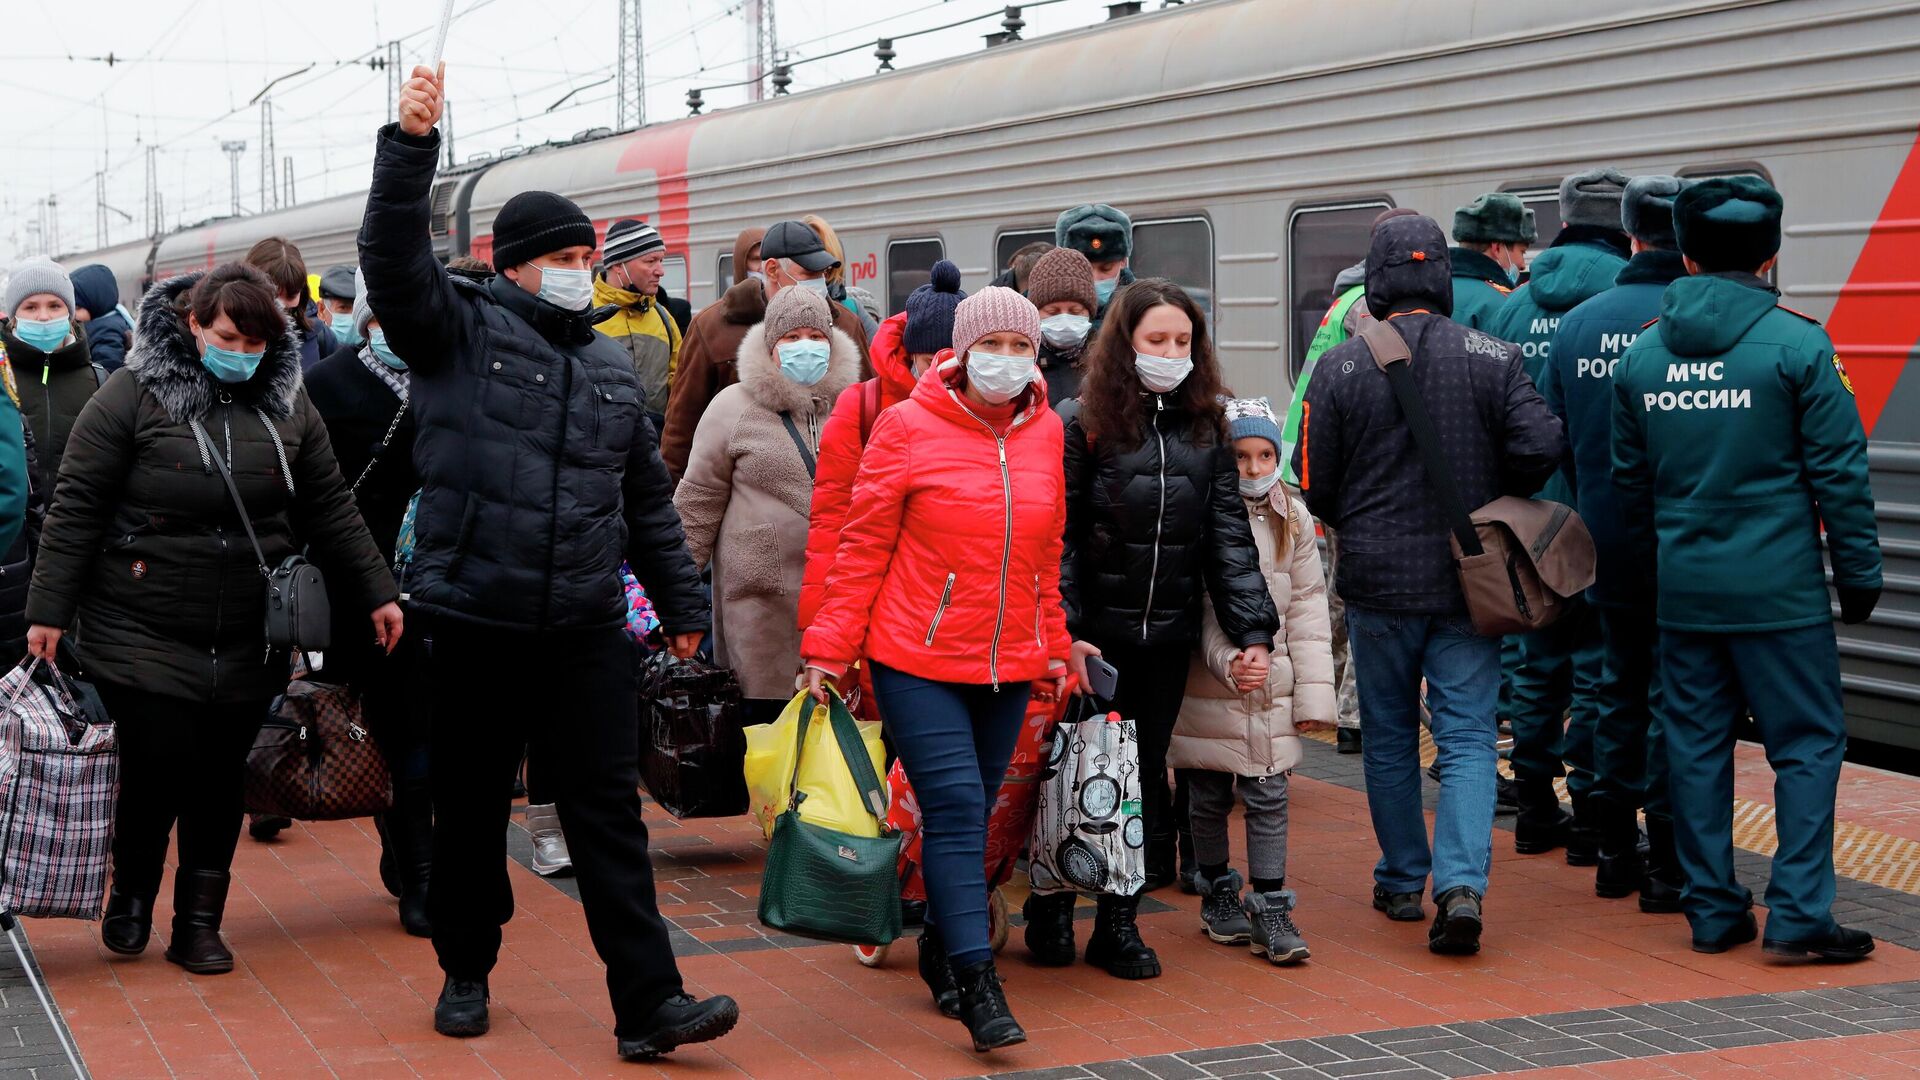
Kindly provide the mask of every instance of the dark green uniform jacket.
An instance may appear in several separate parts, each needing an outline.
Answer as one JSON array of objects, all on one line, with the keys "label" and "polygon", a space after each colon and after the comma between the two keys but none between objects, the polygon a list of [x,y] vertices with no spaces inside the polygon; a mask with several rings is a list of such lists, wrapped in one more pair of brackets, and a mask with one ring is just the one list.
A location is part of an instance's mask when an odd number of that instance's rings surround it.
[{"label": "dark green uniform jacket", "polygon": [[[270,343],[256,373],[244,384],[214,384],[176,302],[200,278],[198,273],[163,281],[142,301],[139,335],[125,365],[94,395],[73,428],[67,459],[45,522],[27,606],[28,622],[68,629],[86,671],[118,685],[194,702],[264,702],[287,688],[289,657],[266,653],[266,597],[259,563],[211,453],[225,455],[269,566],[305,548],[326,565],[331,603],[369,612],[399,595],[392,576],[350,498],[321,418],[301,385],[298,344],[292,331]],[[197,440],[190,420],[199,420],[212,445]]]},{"label": "dark green uniform jacket", "polygon": [[1816,321],[1777,306],[1776,294],[1761,278],[1746,274],[1713,274],[1683,278],[1665,289],[1659,321],[1640,334],[1615,371],[1612,459],[1622,513],[1639,551],[1649,553],[1657,535],[1658,613],[1661,627],[1692,632],[1758,632],[1821,625],[1832,617],[1820,553],[1823,520],[1835,584],[1873,590],[1882,586],[1882,563],[1868,478],[1867,443],[1849,382],[1829,337]]},{"label": "dark green uniform jacket", "polygon": [[1467,248],[1455,247],[1449,249],[1454,303],[1452,318],[1466,326],[1491,333],[1497,315],[1514,289],[1504,268],[1487,255]]},{"label": "dark green uniform jacket", "polygon": [[1612,382],[1615,366],[1646,324],[1658,316],[1662,294],[1669,283],[1687,275],[1680,255],[1674,251],[1648,250],[1635,255],[1620,272],[1616,286],[1580,304],[1561,317],[1540,382],[1541,393],[1566,426],[1575,505],[1594,539],[1598,560],[1597,580],[1587,595],[1593,602],[1616,606],[1649,602],[1653,568],[1632,554],[1612,476],[1611,439]]},{"label": "dark green uniform jacket", "polygon": [[84,331],[77,326],[71,341],[48,354],[18,340],[9,330],[3,334],[5,351],[14,369],[22,412],[35,436],[39,473],[49,491],[56,482],[61,462],[73,425],[83,407],[104,379],[91,360],[90,346]]}]

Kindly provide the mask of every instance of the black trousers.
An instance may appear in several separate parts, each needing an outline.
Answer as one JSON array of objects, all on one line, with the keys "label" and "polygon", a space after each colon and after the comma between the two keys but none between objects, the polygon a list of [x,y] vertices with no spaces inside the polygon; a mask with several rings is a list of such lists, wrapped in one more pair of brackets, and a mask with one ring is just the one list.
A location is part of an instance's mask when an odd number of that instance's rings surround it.
[{"label": "black trousers", "polygon": [[1192,643],[1142,645],[1094,640],[1106,661],[1118,671],[1115,707],[1122,717],[1135,722],[1140,746],[1144,822],[1148,837],[1171,838],[1180,826],[1184,807],[1176,811],[1166,760],[1173,730],[1183,702],[1192,651]]},{"label": "black trousers", "polygon": [[433,885],[428,896],[434,946],[444,972],[456,978],[483,979],[493,969],[513,903],[505,850],[513,779],[524,746],[531,765],[543,771],[567,837],[591,938],[604,963],[619,1037],[630,1037],[682,984],[657,901],[638,786],[638,730],[633,645],[619,628],[542,635],[501,631],[441,619],[426,629],[434,694],[430,769],[434,802]]},{"label": "black trousers", "polygon": [[271,704],[270,699],[239,703],[209,703],[179,699],[104,681],[95,685],[116,728],[120,759],[120,784],[112,849],[115,886],[124,894],[151,897],[159,890],[170,834],[178,823],[178,866],[183,870],[229,871],[242,824],[246,758]]}]

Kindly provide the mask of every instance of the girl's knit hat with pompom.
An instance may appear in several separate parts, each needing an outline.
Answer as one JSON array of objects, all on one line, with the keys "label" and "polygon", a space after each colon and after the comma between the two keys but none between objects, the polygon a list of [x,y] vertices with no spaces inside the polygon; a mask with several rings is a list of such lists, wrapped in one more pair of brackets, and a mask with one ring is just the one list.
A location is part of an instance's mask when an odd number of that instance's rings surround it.
[{"label": "girl's knit hat with pompom", "polygon": [[907,322],[902,341],[908,354],[934,354],[948,347],[952,339],[955,309],[968,295],[960,289],[961,276],[958,267],[950,261],[942,259],[933,265],[930,282],[915,289],[906,301]]}]

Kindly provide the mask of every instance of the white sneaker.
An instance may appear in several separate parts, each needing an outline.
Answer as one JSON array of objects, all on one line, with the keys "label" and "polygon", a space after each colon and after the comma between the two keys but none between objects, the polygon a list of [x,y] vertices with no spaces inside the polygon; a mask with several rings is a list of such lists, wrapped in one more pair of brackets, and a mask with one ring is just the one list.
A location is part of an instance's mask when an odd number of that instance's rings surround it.
[{"label": "white sneaker", "polygon": [[572,870],[571,858],[555,804],[530,805],[526,808],[525,825],[531,834],[534,850],[530,868],[539,875],[550,876],[570,874]]}]

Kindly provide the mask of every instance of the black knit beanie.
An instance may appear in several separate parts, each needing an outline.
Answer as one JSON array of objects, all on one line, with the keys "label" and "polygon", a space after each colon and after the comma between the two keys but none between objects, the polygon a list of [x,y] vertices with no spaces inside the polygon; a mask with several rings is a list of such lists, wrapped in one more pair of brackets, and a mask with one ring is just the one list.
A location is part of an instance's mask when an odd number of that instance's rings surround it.
[{"label": "black knit beanie", "polygon": [[515,266],[564,248],[578,246],[595,247],[599,240],[590,219],[569,199],[551,192],[530,191],[515,195],[505,203],[494,222],[493,264],[497,270]]}]

